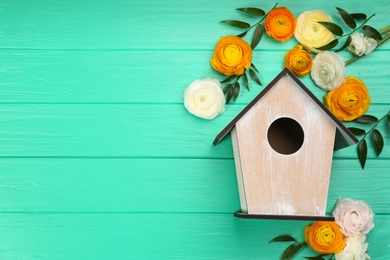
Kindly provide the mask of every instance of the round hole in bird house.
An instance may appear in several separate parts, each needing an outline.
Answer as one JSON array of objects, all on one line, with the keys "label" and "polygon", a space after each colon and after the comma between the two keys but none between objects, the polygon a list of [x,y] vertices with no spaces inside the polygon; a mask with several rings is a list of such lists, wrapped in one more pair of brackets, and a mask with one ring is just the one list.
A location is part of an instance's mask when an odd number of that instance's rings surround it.
[{"label": "round hole in bird house", "polygon": [[292,154],[296,152],[300,149],[303,144],[304,140],[304,133],[303,129],[299,123],[295,120],[291,118],[283,117],[277,119],[272,123],[268,129],[267,135],[268,141],[271,147],[278,153],[287,155]]}]

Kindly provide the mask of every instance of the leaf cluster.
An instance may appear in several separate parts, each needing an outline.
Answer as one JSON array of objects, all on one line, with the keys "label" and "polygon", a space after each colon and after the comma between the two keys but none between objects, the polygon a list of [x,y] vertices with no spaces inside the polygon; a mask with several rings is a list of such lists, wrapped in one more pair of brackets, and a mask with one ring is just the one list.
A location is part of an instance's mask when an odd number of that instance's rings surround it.
[{"label": "leaf cluster", "polygon": [[[280,260],[288,260],[292,258],[294,256],[303,248],[307,246],[308,246],[306,242],[298,242],[296,239],[289,235],[281,235],[276,237],[269,241],[269,243],[280,242],[294,242],[288,246],[284,251],[281,256]],[[319,260],[325,260],[325,256],[329,256],[327,255],[322,254],[315,256],[303,257],[304,259]],[[332,260],[335,254],[331,254],[328,260]]]},{"label": "leaf cluster", "polygon": [[383,149],[384,145],[384,140],[381,132],[377,128],[378,125],[382,120],[387,119],[389,130],[390,128],[390,110],[380,119],[374,116],[370,115],[364,115],[354,120],[354,122],[365,124],[369,124],[374,125],[367,131],[361,128],[351,127],[347,128],[356,136],[363,136],[361,140],[358,142],[357,149],[357,153],[359,161],[361,165],[362,169],[364,169],[367,157],[367,153],[368,153],[366,137],[371,133],[371,141],[373,142],[376,153],[376,157],[380,155]]},{"label": "leaf cluster", "polygon": [[243,74],[239,76],[235,75],[230,76],[221,81],[221,83],[229,83],[223,88],[223,92],[226,96],[226,104],[228,104],[231,100],[236,101],[237,98],[240,92],[241,85],[238,81],[241,77],[243,78],[243,82],[245,87],[249,90],[249,83],[247,73],[249,73],[249,75],[257,84],[262,85],[262,84],[257,74],[259,72],[253,63],[250,67],[247,71],[246,69]]},{"label": "leaf cluster", "polygon": [[[268,13],[263,10],[259,8],[253,7],[243,7],[235,9],[238,11],[254,17],[261,17],[261,19],[257,22],[252,25],[244,21],[238,20],[224,20],[220,22],[237,28],[243,29],[243,32],[237,35],[238,37],[243,38],[253,27],[254,29],[250,45],[252,50],[258,45],[262,38],[264,31],[263,25],[261,23],[264,19]],[[223,91],[226,96],[226,105],[232,100],[235,102],[240,92],[241,86],[238,81],[242,76],[244,85],[249,91],[249,85],[248,76],[259,85],[263,85],[262,84],[258,75],[259,71],[254,64],[251,64],[250,68],[244,71],[243,75],[238,76],[236,75],[229,76],[220,83],[228,83],[223,89]],[[275,8],[278,5],[276,4],[271,10]]]},{"label": "leaf cluster", "polygon": [[[259,8],[251,7],[245,7],[241,8],[237,8],[236,10],[249,15],[257,17],[261,17],[261,19],[257,22],[252,25],[244,21],[238,20],[224,20],[220,22],[237,28],[244,29],[241,33],[237,35],[237,36],[241,38],[245,36],[252,28],[255,28],[252,36],[251,43],[251,48],[253,49],[258,45],[262,38],[264,31],[263,25],[260,23],[264,20],[268,13],[265,13],[265,11]],[[276,3],[273,8],[271,10],[275,8],[277,5]]]},{"label": "leaf cluster", "polygon": [[294,242],[288,246],[284,251],[280,259],[281,260],[286,260],[290,259],[295,255],[303,248],[306,246],[307,246],[306,242],[298,242],[296,239],[289,235],[283,235],[276,237],[270,241],[269,242],[269,243],[278,242]]},{"label": "leaf cluster", "polygon": [[[377,40],[381,40],[382,36],[379,31],[372,27],[365,24],[376,14],[374,14],[369,17],[363,13],[349,13],[342,8],[336,7],[338,12],[345,23],[352,31],[346,34],[345,35],[342,28],[338,25],[332,22],[317,21],[335,35],[338,36],[337,38],[325,45],[321,47],[317,48],[317,49],[322,51],[329,50],[337,46],[342,38],[346,37],[344,44],[338,49],[334,51],[338,52],[348,47],[352,40],[351,35],[358,30],[361,29],[365,32],[366,35],[373,38]],[[363,21],[358,27],[357,25],[357,21]]]}]

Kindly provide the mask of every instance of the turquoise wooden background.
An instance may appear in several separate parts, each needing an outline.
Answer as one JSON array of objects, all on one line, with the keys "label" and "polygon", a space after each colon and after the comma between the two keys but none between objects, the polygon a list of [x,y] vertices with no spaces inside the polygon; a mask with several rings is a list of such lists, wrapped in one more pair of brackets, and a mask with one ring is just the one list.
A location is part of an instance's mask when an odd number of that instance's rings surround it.
[{"label": "turquoise wooden background", "polygon": [[[263,89],[252,82],[251,92],[243,90],[236,103],[228,105],[224,114],[211,122],[190,115],[183,106],[182,92],[193,80],[210,76],[222,80],[223,76],[212,70],[208,62],[219,36],[239,33],[236,29],[217,23],[226,19],[252,19],[233,10],[238,7],[256,6],[268,11],[275,2],[219,0],[210,1],[152,0],[145,1],[127,0],[0,0],[0,259],[277,259],[286,245],[267,243],[272,238],[285,232],[303,239],[303,226],[311,222],[298,221],[242,220],[233,217],[233,212],[240,207],[230,137],[214,148],[211,143],[217,133]],[[354,146],[335,152],[328,203],[328,215],[338,197],[348,197],[367,201],[376,213],[375,228],[368,236],[370,256],[374,259],[390,259],[390,134],[384,122],[379,127],[386,138],[383,155],[376,159],[371,144],[365,171],[360,169]],[[389,41],[373,53],[347,67],[347,74],[359,77],[367,84],[373,103],[368,113],[380,117],[390,108]],[[286,6],[296,15],[306,10],[321,9],[329,13],[338,24],[342,23],[334,7],[338,6],[350,12],[377,13],[368,24],[380,29],[390,24],[388,17],[390,1],[307,1],[285,0],[278,3]],[[254,62],[259,69],[265,86],[281,71],[284,53],[296,44],[295,38],[282,44],[265,37],[254,52]],[[306,77],[303,81],[319,99],[325,94]],[[314,254],[307,250],[298,257]]]}]

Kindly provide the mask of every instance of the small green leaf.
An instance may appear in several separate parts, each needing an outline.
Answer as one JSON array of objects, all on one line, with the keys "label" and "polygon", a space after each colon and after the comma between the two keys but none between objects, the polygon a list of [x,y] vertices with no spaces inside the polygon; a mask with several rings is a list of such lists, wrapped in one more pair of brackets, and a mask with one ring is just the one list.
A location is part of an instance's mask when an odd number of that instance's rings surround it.
[{"label": "small green leaf", "polygon": [[237,35],[237,37],[241,37],[240,38],[244,37],[247,33],[248,31],[247,30],[245,31],[244,32]]},{"label": "small green leaf", "polygon": [[235,102],[239,94],[240,90],[240,86],[239,82],[236,81],[234,85],[234,89],[233,98]]},{"label": "small green leaf", "polygon": [[341,27],[334,23],[330,22],[326,22],[318,21],[318,23],[322,24],[324,26],[330,31],[334,34],[338,36],[342,36],[343,35],[343,31]]},{"label": "small green leaf", "polygon": [[363,129],[352,127],[348,127],[348,131],[349,130],[356,136],[361,136],[365,134],[367,132]]},{"label": "small green leaf", "polygon": [[278,236],[269,241],[269,243],[278,242],[292,242],[290,241],[296,242],[296,239],[289,235],[282,235]]},{"label": "small green leaf", "polygon": [[265,13],[262,9],[250,7],[245,7],[247,8],[237,8],[236,10],[249,14],[255,16],[264,16],[265,14]]},{"label": "small green leaf", "polygon": [[304,257],[305,259],[316,260],[325,260],[325,258],[320,255],[319,256],[311,257]]},{"label": "small green leaf", "polygon": [[365,139],[362,139],[358,144],[358,148],[357,153],[358,151],[358,157],[362,168],[363,170],[366,162],[367,156],[367,144]]},{"label": "small green leaf", "polygon": [[230,102],[233,95],[234,89],[233,88],[229,88],[229,90],[227,92],[226,104],[228,104]]},{"label": "small green leaf", "polygon": [[333,40],[327,44],[321,47],[315,49],[326,51],[324,50],[329,50],[336,46],[337,46],[338,42],[338,39],[335,39]]},{"label": "small green leaf", "polygon": [[354,13],[350,14],[353,19],[358,20],[365,20],[367,17],[367,15],[363,13]]},{"label": "small green leaf", "polygon": [[252,62],[250,67],[255,71],[258,73],[259,71],[258,70]]},{"label": "small green leaf", "polygon": [[249,71],[250,76],[257,84],[262,85],[261,81],[260,80],[256,74],[251,68]]},{"label": "small green leaf", "polygon": [[352,40],[352,37],[350,36],[348,36],[347,39],[344,44],[341,48],[336,50],[335,52],[339,52],[339,51],[343,50],[348,47]]},{"label": "small green leaf", "polygon": [[250,28],[250,24],[247,23],[242,21],[234,20],[224,20],[220,22],[223,23],[236,27],[244,29],[246,29]]},{"label": "small green leaf", "polygon": [[263,27],[260,23],[256,26],[252,39],[251,44],[251,48],[253,49],[257,46],[261,39],[263,34]]},{"label": "small green leaf", "polygon": [[378,122],[378,118],[374,117],[376,116],[368,115],[364,115],[352,121],[364,124],[372,124]]},{"label": "small green leaf", "polygon": [[221,81],[221,83],[229,82],[237,77],[237,75],[232,75],[228,77]]},{"label": "small green leaf", "polygon": [[225,95],[230,88],[231,88],[232,84],[228,84],[224,87],[223,92]]},{"label": "small green leaf", "polygon": [[243,81],[245,86],[249,91],[249,85],[248,78],[246,74],[246,70],[243,75],[242,74],[243,77]]},{"label": "small green leaf", "polygon": [[374,129],[372,133],[372,137],[375,145],[377,156],[379,156],[383,149],[384,145],[384,140],[382,134],[376,129]]},{"label": "small green leaf", "polygon": [[390,112],[387,117],[388,125],[389,129],[390,127]]},{"label": "small green leaf", "polygon": [[301,242],[303,243],[295,244],[294,247],[290,250],[289,254],[287,254],[285,259],[292,259],[293,256],[301,249],[305,246],[306,246],[306,242]]},{"label": "small green leaf", "polygon": [[382,39],[382,35],[374,28],[370,26],[366,25],[361,28],[371,37],[375,39],[380,40]]},{"label": "small green leaf", "polygon": [[336,7],[336,8],[344,21],[351,29],[355,29],[356,27],[356,23],[352,16],[346,11],[338,7]]},{"label": "small green leaf", "polygon": [[280,259],[282,260],[287,259],[287,257],[293,249],[295,245],[296,244],[291,244],[291,245],[287,247],[285,251],[283,253]]}]

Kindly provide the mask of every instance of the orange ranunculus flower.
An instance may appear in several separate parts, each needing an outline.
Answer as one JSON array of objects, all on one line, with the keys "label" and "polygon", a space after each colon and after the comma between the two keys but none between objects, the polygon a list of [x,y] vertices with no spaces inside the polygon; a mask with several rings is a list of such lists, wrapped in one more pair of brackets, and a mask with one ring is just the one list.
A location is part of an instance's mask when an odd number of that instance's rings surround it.
[{"label": "orange ranunculus flower", "polygon": [[296,28],[297,20],[293,14],[285,7],[278,7],[271,10],[267,15],[264,23],[265,29],[268,35],[272,37],[276,40],[283,42],[291,38],[294,34],[295,28]]},{"label": "orange ranunculus flower", "polygon": [[335,222],[317,221],[311,226],[306,226],[304,232],[305,230],[305,236],[307,244],[315,251],[321,254],[329,254],[338,253],[342,252],[346,245],[344,241],[344,236],[341,232],[339,226]]},{"label": "orange ranunculus flower", "polygon": [[370,97],[367,89],[363,81],[359,79],[352,76],[348,76],[345,80],[339,87],[329,92],[324,97],[325,105],[339,120],[344,121],[351,121],[363,115],[368,109],[371,103]]},{"label": "orange ranunculus flower", "polygon": [[218,42],[215,48],[213,57],[210,61],[213,68],[218,71],[226,75],[242,75],[244,72],[244,70],[249,68],[251,64],[252,58],[252,50],[250,46],[247,42],[236,36],[223,36]]},{"label": "orange ranunculus flower", "polygon": [[312,65],[312,56],[305,50],[304,50],[302,45],[298,45],[286,53],[284,65],[286,67],[292,72],[296,75],[301,77],[306,75],[311,71]]}]

